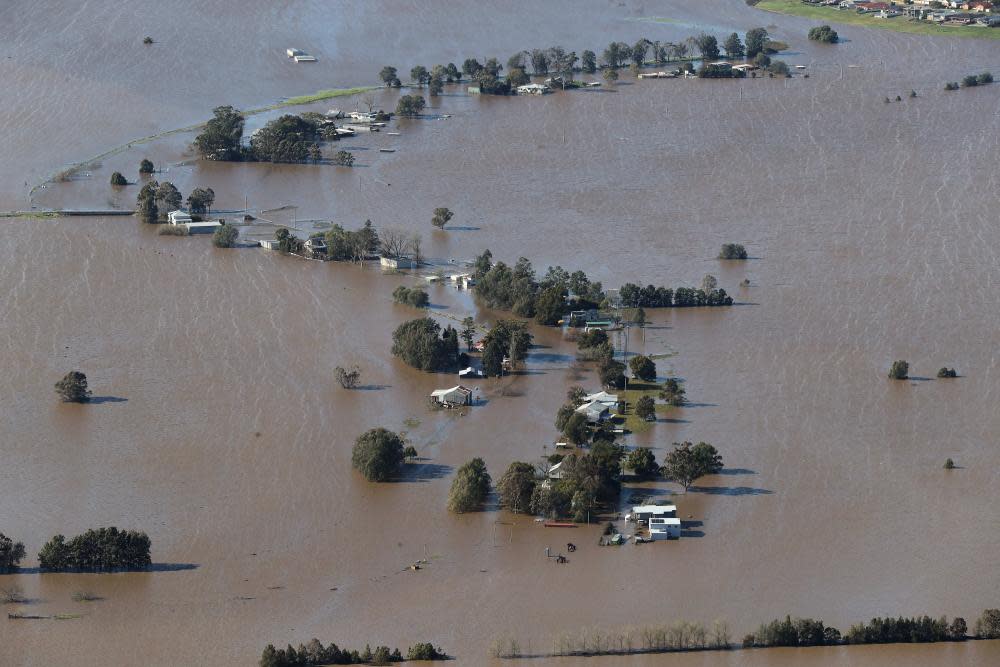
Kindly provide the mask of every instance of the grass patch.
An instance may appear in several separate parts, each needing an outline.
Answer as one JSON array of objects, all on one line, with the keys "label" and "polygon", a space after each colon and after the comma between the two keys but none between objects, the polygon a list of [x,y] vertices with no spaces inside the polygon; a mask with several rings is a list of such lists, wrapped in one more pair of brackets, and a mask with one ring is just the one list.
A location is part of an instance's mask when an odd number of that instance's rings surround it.
[{"label": "grass patch", "polygon": [[350,96],[376,90],[376,87],[358,87],[342,89],[332,89],[322,90],[312,94],[293,97],[275,105],[270,108],[278,108],[288,106],[301,105],[332,98]]},{"label": "grass patch", "polygon": [[[640,433],[650,428],[656,422],[648,422],[635,415],[634,410],[636,402],[643,396],[651,396],[654,400],[658,397],[661,387],[658,383],[629,380],[628,390],[617,391],[620,400],[625,400],[627,408],[623,424],[624,428],[634,433]],[[661,410],[666,410],[669,406],[657,404],[656,409],[658,416]]]},{"label": "grass patch", "polygon": [[819,22],[835,23],[890,30],[914,34],[951,36],[971,38],[1000,39],[1000,28],[992,28],[984,26],[946,26],[899,16],[888,19],[880,19],[871,14],[859,14],[850,10],[842,10],[805,4],[798,0],[760,0],[754,7],[767,11],[804,17],[814,19]]},{"label": "grass patch", "polygon": [[180,225],[166,224],[165,225],[161,225],[158,231],[158,235],[167,236],[188,236],[189,233],[187,228]]}]

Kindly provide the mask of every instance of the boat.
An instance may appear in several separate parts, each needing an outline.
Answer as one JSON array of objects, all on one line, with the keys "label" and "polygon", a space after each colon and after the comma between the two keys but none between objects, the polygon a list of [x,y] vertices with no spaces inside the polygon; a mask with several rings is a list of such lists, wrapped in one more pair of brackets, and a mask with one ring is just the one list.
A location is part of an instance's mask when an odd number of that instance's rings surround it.
[{"label": "boat", "polygon": [[297,55],[293,57],[294,62],[298,63],[305,62],[315,62],[318,60],[314,57],[309,55]]},{"label": "boat", "polygon": [[383,153],[394,153],[396,149],[390,148],[380,148],[379,151]]},{"label": "boat", "polygon": [[570,522],[547,521],[542,524],[546,527],[569,528],[576,528],[577,524]]}]

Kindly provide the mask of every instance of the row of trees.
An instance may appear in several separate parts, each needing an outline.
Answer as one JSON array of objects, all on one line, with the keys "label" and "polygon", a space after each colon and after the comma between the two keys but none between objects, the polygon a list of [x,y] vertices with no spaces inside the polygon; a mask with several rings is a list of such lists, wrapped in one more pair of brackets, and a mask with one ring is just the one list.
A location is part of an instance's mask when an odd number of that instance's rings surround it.
[{"label": "row of trees", "polygon": [[733,304],[733,300],[724,289],[712,287],[708,289],[683,287],[674,289],[649,285],[644,287],[631,283],[626,283],[620,288],[619,295],[622,307],[635,308],[644,308],[694,307],[715,306],[728,306]]},{"label": "row of trees", "polygon": [[0,533],[0,574],[6,574],[11,573],[17,570],[20,562],[24,557],[26,552],[23,543],[14,541],[2,533]]},{"label": "row of trees", "polygon": [[[390,650],[387,646],[378,646],[374,651],[368,646],[362,651],[339,648],[334,642],[325,647],[319,640],[314,638],[306,644],[300,644],[297,649],[289,645],[284,649],[276,649],[271,643],[264,649],[259,663],[260,667],[317,667],[323,665],[362,664],[383,665],[405,661],[399,649]],[[429,643],[418,643],[409,648],[405,660],[446,660],[449,656]]]},{"label": "row of trees", "polygon": [[[167,181],[160,183],[155,180],[151,180],[144,184],[137,197],[137,213],[144,222],[151,223],[166,221],[168,212],[181,209],[183,200],[181,192],[171,183]],[[215,192],[210,188],[194,188],[187,199],[188,210],[192,215],[207,214],[215,200]]]},{"label": "row of trees", "polygon": [[[282,163],[320,162],[323,158],[320,143],[326,141],[335,141],[339,139],[334,123],[319,113],[309,112],[299,115],[285,114],[271,121],[251,135],[248,148],[243,146],[242,141],[245,119],[240,111],[230,106],[221,106],[213,109],[213,116],[195,138],[194,145],[204,159],[223,161],[258,161]],[[345,151],[339,151],[333,162],[349,166],[354,157]]]},{"label": "row of trees", "polygon": [[986,85],[993,82],[993,75],[989,72],[984,72],[978,75],[968,75],[962,78],[961,85],[957,82],[946,83],[945,90],[957,90],[961,87],[975,87],[981,85]]},{"label": "row of trees", "polygon": [[39,566],[42,570],[57,572],[71,571],[100,572],[148,569],[151,563],[150,552],[150,540],[146,533],[139,531],[120,531],[114,527],[89,530],[68,540],[62,535],[56,535],[43,546],[38,555]]},{"label": "row of trees", "polygon": [[[503,362],[505,357],[513,364],[520,363],[527,357],[533,338],[524,322],[506,319],[500,319],[494,323],[483,339],[482,370],[485,376],[490,377],[502,376],[504,368]],[[463,336],[468,340],[468,336],[463,331]]]}]

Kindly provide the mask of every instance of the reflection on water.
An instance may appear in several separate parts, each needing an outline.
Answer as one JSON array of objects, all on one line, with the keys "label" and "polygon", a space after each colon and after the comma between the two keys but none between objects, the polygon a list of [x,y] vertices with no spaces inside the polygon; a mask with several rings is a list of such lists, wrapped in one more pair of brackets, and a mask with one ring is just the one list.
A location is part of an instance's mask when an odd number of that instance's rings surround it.
[{"label": "reflection on water", "polygon": [[[547,2],[524,20],[508,7],[392,5],[257,7],[233,19],[222,5],[148,6],[133,14],[88,6],[64,20],[78,35],[72,44],[45,29],[52,7],[31,5],[11,32],[0,115],[8,163],[1,167],[4,207],[24,206],[23,185],[106,146],[203,119],[214,104],[253,106],[290,94],[367,82],[386,60],[402,67],[553,44],[597,50],[611,38],[681,40],[688,28],[622,19],[656,15],[739,30],[768,23],[812,75],[785,81],[654,81],[534,99],[471,98],[454,89],[429,105],[451,118],[398,122],[399,134],[352,139],[360,168],[189,163],[186,134],[105,159],[90,178],[44,190],[39,205],[129,206],[138,188],[114,194],[104,185],[115,168],[132,177],[139,159],[149,156],[182,191],[210,185],[221,209],[294,207],[286,218],[395,226],[423,233],[425,254],[438,261],[469,258],[488,246],[498,258],[583,269],[610,287],[628,280],[690,287],[709,272],[745,306],[716,310],[655,312],[642,340],[636,331],[628,349],[675,353],[659,366],[684,378],[693,404],[630,440],[662,452],[675,440],[711,441],[724,454],[729,474],[703,480],[677,503],[702,537],[644,548],[597,549],[597,530],[579,528],[572,563],[553,569],[542,554],[565,539],[516,515],[506,541],[494,539],[493,512],[451,516],[444,511],[451,469],[481,455],[496,479],[510,461],[551,453],[554,415],[570,383],[596,384],[593,371],[576,369],[558,332],[538,329],[531,374],[477,383],[488,401],[465,416],[426,411],[425,395],[453,378],[412,372],[388,358],[392,329],[414,312],[391,304],[391,290],[411,280],[360,267],[296,261],[255,250],[215,251],[205,239],[168,239],[128,218],[5,221],[0,246],[0,376],[3,530],[36,551],[49,536],[106,524],[149,531],[157,563],[198,565],[148,573],[0,577],[24,587],[33,611],[85,613],[75,621],[0,622],[2,664],[252,664],[263,645],[321,639],[342,644],[435,642],[470,663],[480,661],[495,634],[507,630],[537,648],[565,629],[727,618],[736,636],[777,615],[814,616],[839,627],[879,614],[975,615],[998,604],[990,554],[998,547],[996,511],[995,319],[988,305],[998,274],[993,206],[998,128],[995,87],[944,94],[941,82],[989,67],[992,44],[843,28],[850,44],[824,48],[805,41],[806,20],[761,14],[739,3],[606,4],[581,12]],[[986,664],[997,659],[995,643],[735,653],[654,658],[676,664]],[[377,424],[406,432],[422,457],[404,482],[370,486],[349,471],[354,435]],[[56,404],[51,384],[72,367],[85,371],[101,401],[87,407]],[[434,313],[491,320],[462,292],[432,286]],[[897,357],[928,378],[943,365],[959,369],[960,380],[892,384],[884,374]],[[333,366],[356,364],[375,391],[343,391],[332,378]],[[740,263],[712,259],[724,242],[744,242],[755,259]],[[455,231],[435,232],[428,223],[437,205],[455,210]],[[282,51],[293,44],[320,57],[313,69],[289,64]],[[84,606],[69,598],[80,588],[105,599]],[[913,88],[919,98],[886,105],[881,99]],[[134,43],[159,25],[149,56]],[[432,564],[417,573],[403,568],[425,556]],[[397,92],[379,91],[380,104],[393,108]],[[654,657],[594,661],[645,665]],[[942,471],[947,456],[963,469]]]}]

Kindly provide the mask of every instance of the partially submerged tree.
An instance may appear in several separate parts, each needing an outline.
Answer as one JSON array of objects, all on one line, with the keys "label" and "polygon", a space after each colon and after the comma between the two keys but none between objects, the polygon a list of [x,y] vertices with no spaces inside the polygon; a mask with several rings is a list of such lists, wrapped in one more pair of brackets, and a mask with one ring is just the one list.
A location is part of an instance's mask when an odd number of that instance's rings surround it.
[{"label": "partially submerged tree", "polygon": [[629,366],[634,377],[646,381],[655,381],[657,374],[655,362],[649,357],[644,355],[638,355],[629,359]]},{"label": "partially submerged tree", "polygon": [[909,363],[904,360],[897,360],[892,363],[889,372],[889,379],[903,380],[908,378]]},{"label": "partially submerged tree", "polygon": [[353,389],[358,386],[361,374],[359,366],[355,365],[348,369],[338,366],[334,370],[335,376],[340,385],[345,389]]},{"label": "partially submerged tree", "polygon": [[424,99],[421,95],[412,94],[401,96],[397,102],[396,113],[398,116],[411,117],[419,115],[425,107],[426,103]]},{"label": "partially submerged tree", "polygon": [[141,174],[152,174],[154,171],[154,165],[151,161],[147,159],[143,159],[140,163],[139,172]]},{"label": "partially submerged tree", "polygon": [[402,86],[398,76],[396,67],[386,66],[380,70],[379,76],[386,87],[397,87]]},{"label": "partially submerged tree", "polygon": [[429,371],[438,371],[455,370],[458,358],[458,332],[449,325],[442,333],[440,326],[432,318],[424,317],[404,322],[394,331],[392,353],[414,368]]},{"label": "partially submerged tree", "polygon": [[675,407],[682,407],[686,402],[685,390],[676,378],[668,378],[664,383],[660,392],[660,398],[666,401],[668,405]]},{"label": "partially submerged tree", "polygon": [[224,223],[214,231],[212,241],[214,246],[220,248],[231,248],[235,246],[239,236],[239,232],[238,228],[231,224]]},{"label": "partially submerged tree", "polygon": [[202,158],[213,160],[238,160],[242,159],[241,141],[244,127],[244,117],[239,111],[230,106],[221,106],[213,109],[213,118],[207,122],[203,130],[195,139],[194,144]]},{"label": "partially submerged tree", "polygon": [[442,230],[451,219],[455,214],[446,207],[440,207],[434,209],[434,214],[432,218],[432,225]]},{"label": "partially submerged tree", "polygon": [[535,469],[530,463],[515,461],[510,464],[496,486],[500,506],[515,513],[527,511],[530,505],[531,498],[537,483]]},{"label": "partially submerged tree", "polygon": [[634,410],[637,417],[644,420],[649,421],[655,420],[655,400],[650,396],[642,396],[636,401]]},{"label": "partially submerged tree", "polygon": [[480,507],[484,501],[490,490],[491,480],[483,460],[477,457],[462,465],[457,471],[449,493],[448,509],[453,512],[459,513],[471,511]]},{"label": "partially submerged tree", "polygon": [[0,574],[8,574],[14,572],[18,569],[19,563],[25,556],[25,549],[23,543],[19,542],[15,542],[10,538],[0,532]]},{"label": "partially submerged tree", "polygon": [[78,371],[71,371],[64,376],[60,381],[55,384],[55,388],[57,393],[64,402],[69,402],[84,403],[89,401],[91,394],[85,374]]},{"label": "partially submerged tree", "polygon": [[644,479],[655,477],[660,470],[656,464],[655,457],[651,449],[643,447],[639,447],[629,452],[626,458],[625,468],[631,469],[636,477]]},{"label": "partially submerged tree", "polygon": [[383,482],[395,476],[399,471],[404,460],[404,445],[402,440],[396,433],[380,427],[368,430],[356,439],[352,454],[352,464],[368,481]]},{"label": "partially submerged tree", "polygon": [[704,476],[717,473],[721,470],[723,465],[721,456],[713,446],[703,442],[693,446],[689,441],[679,444],[674,442],[674,449],[666,455],[661,472],[665,478],[675,482],[681,484],[686,492],[694,481]]},{"label": "partially submerged tree", "polygon": [[721,259],[732,259],[745,260],[748,256],[747,252],[744,246],[740,244],[730,243],[725,243],[721,249],[718,258]]},{"label": "partially submerged tree", "polygon": [[125,186],[129,184],[127,180],[120,172],[114,171],[110,179],[110,184],[113,186]]},{"label": "partially submerged tree", "polygon": [[215,200],[215,194],[213,188],[199,188],[192,190],[187,199],[187,202],[190,213],[195,214],[204,214],[208,212]]}]

